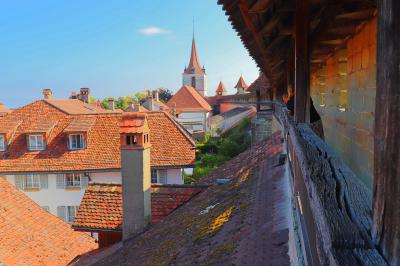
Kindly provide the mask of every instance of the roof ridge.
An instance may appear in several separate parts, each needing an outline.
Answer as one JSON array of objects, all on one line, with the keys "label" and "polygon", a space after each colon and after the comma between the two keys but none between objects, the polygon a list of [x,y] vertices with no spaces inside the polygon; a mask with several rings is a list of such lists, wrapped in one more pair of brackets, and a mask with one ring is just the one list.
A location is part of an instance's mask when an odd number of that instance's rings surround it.
[{"label": "roof ridge", "polygon": [[190,136],[187,130],[180,124],[170,115],[166,112],[164,111],[160,111],[171,121],[176,125],[178,129],[189,141],[193,146],[194,148],[196,144],[194,140]]}]

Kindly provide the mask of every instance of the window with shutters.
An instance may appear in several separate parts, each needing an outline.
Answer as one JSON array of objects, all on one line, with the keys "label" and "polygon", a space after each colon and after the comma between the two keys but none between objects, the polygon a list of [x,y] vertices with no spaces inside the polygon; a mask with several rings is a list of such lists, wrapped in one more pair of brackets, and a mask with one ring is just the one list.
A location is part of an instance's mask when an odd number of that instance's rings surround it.
[{"label": "window with shutters", "polygon": [[5,143],[5,139],[4,135],[0,135],[0,151],[5,151],[6,148]]},{"label": "window with shutters", "polygon": [[167,170],[159,170],[158,173],[158,183],[163,184],[167,184]]},{"label": "window with shutters", "polygon": [[15,184],[18,189],[47,189],[48,187],[48,176],[44,174],[30,174],[28,175],[21,175],[15,176]]},{"label": "window with shutters", "polygon": [[78,211],[79,206],[58,206],[57,209],[57,216],[61,219],[68,223],[72,223],[76,215],[77,209]]},{"label": "window with shutters", "polygon": [[151,172],[151,183],[157,183],[158,179],[158,177],[157,170],[152,169]]},{"label": "window with shutters", "polygon": [[67,206],[66,211],[67,209],[67,221],[68,223],[72,223],[76,215],[77,209],[78,211],[78,206]]},{"label": "window with shutters", "polygon": [[69,137],[69,147],[71,150],[75,150],[84,149],[85,147],[85,140],[83,134],[71,134]]},{"label": "window with shutters", "polygon": [[89,173],[67,173],[65,174],[57,174],[57,176],[56,185],[57,189],[76,188],[87,188],[90,177]]},{"label": "window with shutters", "polygon": [[65,175],[65,187],[68,188],[74,188],[81,187],[81,175],[83,174],[77,173],[69,173]]},{"label": "window with shutters", "polygon": [[37,151],[44,150],[45,148],[44,140],[43,135],[29,135],[29,142],[28,147],[30,151]]},{"label": "window with shutters", "polygon": [[32,189],[36,188],[39,189],[40,187],[40,179],[39,175],[26,175],[25,177],[24,184],[24,188],[27,189]]}]

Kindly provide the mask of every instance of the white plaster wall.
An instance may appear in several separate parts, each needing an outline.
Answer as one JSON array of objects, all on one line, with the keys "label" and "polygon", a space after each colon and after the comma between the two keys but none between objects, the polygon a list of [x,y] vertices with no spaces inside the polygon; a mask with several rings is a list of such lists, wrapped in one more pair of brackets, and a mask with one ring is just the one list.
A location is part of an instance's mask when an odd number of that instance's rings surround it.
[{"label": "white plaster wall", "polygon": [[[36,203],[40,206],[48,206],[51,213],[57,216],[57,206],[79,206],[83,197],[85,190],[83,189],[60,189],[56,187],[57,174],[48,174],[48,189],[41,189],[37,191],[21,191],[25,194]],[[103,172],[99,173],[90,173],[91,182],[107,182],[122,183],[121,172]],[[167,169],[167,180],[168,184],[183,184],[183,180],[182,169]],[[15,185],[15,175],[6,175],[5,177],[7,181],[14,185]]]},{"label": "white plaster wall", "polygon": [[193,130],[201,130],[208,131],[208,125],[207,120],[209,113],[207,112],[185,112],[178,115],[180,116],[177,119],[178,122],[184,126],[187,125],[193,125]]},{"label": "white plaster wall", "polygon": [[[79,206],[83,197],[85,190],[83,189],[60,189],[56,187],[56,181],[57,179],[56,174],[48,174],[48,189],[41,189],[37,191],[21,191],[25,194],[36,203],[40,206],[48,206],[51,214],[57,215],[57,206]],[[120,172],[105,172],[101,173],[91,173],[91,181],[96,182],[116,182],[121,183],[121,176]],[[15,175],[6,175],[6,180],[15,185]]]},{"label": "white plaster wall", "polygon": [[112,182],[121,183],[122,181],[121,173],[120,171],[118,172],[110,172],[96,173],[92,173],[91,176],[91,181],[94,182]]}]

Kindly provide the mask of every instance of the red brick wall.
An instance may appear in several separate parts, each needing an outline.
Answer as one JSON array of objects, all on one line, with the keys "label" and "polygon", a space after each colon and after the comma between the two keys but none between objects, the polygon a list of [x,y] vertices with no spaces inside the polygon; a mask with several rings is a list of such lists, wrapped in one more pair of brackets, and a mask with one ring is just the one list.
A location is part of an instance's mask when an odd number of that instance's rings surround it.
[{"label": "red brick wall", "polygon": [[311,93],[315,106],[321,115],[324,127],[326,141],[343,159],[365,184],[371,187],[373,172],[373,135],[376,83],[376,18],[358,29],[358,33],[348,41],[343,49],[338,51],[326,60],[325,65],[311,75]]}]

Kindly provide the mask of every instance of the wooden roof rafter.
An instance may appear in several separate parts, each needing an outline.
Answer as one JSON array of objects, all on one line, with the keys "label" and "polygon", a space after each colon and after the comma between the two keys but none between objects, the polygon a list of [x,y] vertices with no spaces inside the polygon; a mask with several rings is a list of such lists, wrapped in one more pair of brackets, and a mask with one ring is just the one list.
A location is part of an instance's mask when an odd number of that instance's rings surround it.
[{"label": "wooden roof rafter", "polygon": [[[293,35],[294,23],[294,14],[295,0],[218,0],[225,10],[229,20],[252,57],[270,80],[272,86],[276,86],[286,79],[284,70],[288,60],[287,56],[292,48],[287,44]],[[376,0],[310,0],[310,44],[311,48],[310,55],[313,69],[336,50],[341,48],[350,37],[354,35],[361,24],[373,17],[376,6]]]}]

